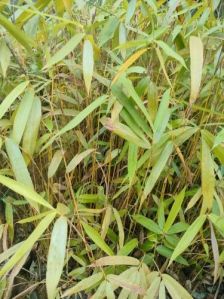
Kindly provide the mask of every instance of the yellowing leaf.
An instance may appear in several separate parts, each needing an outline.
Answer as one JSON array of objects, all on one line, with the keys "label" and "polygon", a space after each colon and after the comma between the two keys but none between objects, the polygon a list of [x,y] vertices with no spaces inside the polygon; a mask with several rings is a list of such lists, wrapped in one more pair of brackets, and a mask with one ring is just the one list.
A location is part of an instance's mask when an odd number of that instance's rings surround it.
[{"label": "yellowing leaf", "polygon": [[65,296],[70,296],[77,293],[92,287],[102,280],[104,274],[101,271],[100,273],[94,274],[91,276],[87,278],[83,279],[73,287],[67,290],[62,294],[62,298],[67,297]]},{"label": "yellowing leaf", "polygon": [[113,208],[113,212],[115,219],[117,223],[119,235],[119,245],[120,249],[123,247],[124,243],[124,230],[121,218],[119,212],[118,213],[117,209]]},{"label": "yellowing leaf", "polygon": [[122,256],[109,256],[107,257],[103,257],[97,260],[93,263],[92,262],[91,267],[99,267],[111,265],[127,265],[138,266],[140,263],[138,259],[132,257]]},{"label": "yellowing leaf", "polygon": [[37,226],[29,236],[22,244],[18,249],[15,254],[11,257],[7,263],[1,268],[0,272],[0,276],[3,276],[15,266],[17,262],[19,262],[28,251],[32,248],[34,244],[40,237],[48,227],[53,220],[56,214],[57,213],[53,212],[52,213],[48,215],[42,220],[40,222]]},{"label": "yellowing leaf", "polygon": [[88,95],[90,92],[91,82],[92,80],[94,63],[93,48],[92,44],[88,39],[84,41],[83,52],[83,74],[86,88]]},{"label": "yellowing leaf", "polygon": [[191,89],[190,100],[190,104],[193,104],[197,98],[200,90],[201,80],[202,76],[203,62],[203,45],[201,40],[199,37],[191,36],[190,39],[190,57],[191,61],[190,65],[191,71]]},{"label": "yellowing leaf", "polygon": [[162,279],[165,285],[169,292],[169,288],[171,285],[174,290],[175,290],[176,294],[178,294],[180,298],[187,299],[193,299],[193,297],[187,292],[185,288],[184,288],[174,279],[169,275],[165,274],[162,274]]},{"label": "yellowing leaf", "polygon": [[203,225],[206,219],[206,215],[201,215],[191,224],[178,243],[170,259],[169,265],[182,253],[188,248],[195,237]]},{"label": "yellowing leaf", "polygon": [[3,77],[5,78],[6,76],[7,70],[10,63],[10,61],[11,53],[9,49],[4,41],[1,41],[0,46],[0,64],[2,72]]},{"label": "yellowing leaf", "polygon": [[47,261],[46,284],[48,299],[54,299],[56,295],[57,291],[56,290],[58,284],[61,276],[64,264],[65,256],[66,252],[67,232],[67,221],[66,217],[60,217],[55,222],[51,236],[51,240],[48,255]]},{"label": "yellowing leaf", "polygon": [[46,69],[51,67],[55,64],[59,62],[65,58],[70,52],[74,50],[76,46],[80,43],[84,35],[85,34],[79,33],[78,33],[69,40],[57,53],[52,56],[44,67],[43,69],[47,70]]},{"label": "yellowing leaf", "polygon": [[49,178],[53,177],[57,170],[60,164],[63,157],[63,152],[61,150],[57,150],[54,154],[49,166],[48,171],[48,178]]},{"label": "yellowing leaf", "polygon": [[112,84],[116,82],[117,80],[128,68],[130,66],[141,56],[148,50],[146,49],[142,49],[140,50],[135,53],[124,62],[120,67],[117,73],[112,81]]},{"label": "yellowing leaf", "polygon": [[202,213],[206,212],[207,210],[211,210],[213,203],[214,194],[215,190],[215,179],[213,161],[208,144],[206,142],[202,136],[201,158],[201,174],[202,194],[203,196]]},{"label": "yellowing leaf", "polygon": [[16,86],[8,95],[1,103],[0,106],[0,119],[1,119],[10,107],[12,104],[16,99],[25,89],[29,83],[28,81],[25,81]]},{"label": "yellowing leaf", "polygon": [[66,168],[66,173],[68,173],[72,171],[76,168],[76,166],[80,164],[80,162],[84,159],[95,150],[93,149],[89,149],[79,154],[75,155],[75,156],[68,164]]},{"label": "yellowing leaf", "polygon": [[89,237],[91,239],[92,239],[95,244],[102,250],[109,255],[114,255],[113,251],[112,250],[105,242],[100,235],[96,230],[86,223],[82,222],[82,225],[86,233]]},{"label": "yellowing leaf", "polygon": [[13,125],[12,137],[14,141],[18,144],[19,144],[23,135],[25,128],[32,106],[34,98],[34,91],[31,89],[25,93],[25,94],[19,105],[18,109],[16,113]]}]

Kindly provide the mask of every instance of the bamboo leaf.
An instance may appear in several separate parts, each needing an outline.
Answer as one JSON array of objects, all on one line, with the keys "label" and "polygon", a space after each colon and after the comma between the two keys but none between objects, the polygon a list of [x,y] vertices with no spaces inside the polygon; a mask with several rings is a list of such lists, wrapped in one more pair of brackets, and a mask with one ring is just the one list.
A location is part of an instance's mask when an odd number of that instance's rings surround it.
[{"label": "bamboo leaf", "polygon": [[61,298],[63,298],[67,296],[70,296],[79,292],[83,291],[87,289],[89,289],[94,286],[101,281],[103,277],[103,273],[101,272],[99,273],[93,274],[93,275],[87,278],[83,279],[73,287],[67,290],[63,293]]},{"label": "bamboo leaf", "polygon": [[201,40],[199,37],[191,36],[190,39],[190,56],[191,62],[190,66],[191,72],[191,89],[190,100],[190,104],[193,104],[196,100],[199,94],[202,76],[203,62],[203,45]]},{"label": "bamboo leaf", "polygon": [[202,213],[206,212],[207,210],[211,210],[213,203],[215,188],[215,179],[213,161],[208,144],[206,142],[202,136],[201,159],[201,174],[203,202],[202,209]]},{"label": "bamboo leaf", "polygon": [[85,40],[84,42],[83,51],[83,75],[88,96],[90,92],[91,83],[93,74],[94,63],[93,50],[92,44],[89,40]]},{"label": "bamboo leaf", "polygon": [[1,119],[13,103],[16,99],[25,89],[29,83],[28,81],[25,81],[16,86],[8,95],[1,103],[0,106],[0,119]]},{"label": "bamboo leaf", "polygon": [[133,218],[135,221],[141,225],[146,228],[150,231],[154,232],[156,234],[162,234],[162,231],[158,225],[159,224],[157,224],[152,220],[142,215],[134,215]]},{"label": "bamboo leaf", "polygon": [[5,78],[6,76],[7,70],[10,63],[10,60],[11,54],[9,49],[4,41],[1,41],[0,46],[0,64],[2,72],[3,77]]},{"label": "bamboo leaf", "polygon": [[138,259],[132,257],[122,256],[109,256],[107,257],[103,257],[95,261],[91,265],[91,267],[99,267],[111,265],[127,265],[138,266],[140,263]]},{"label": "bamboo leaf", "polygon": [[203,225],[205,221],[207,216],[205,215],[201,215],[191,224],[178,243],[170,259],[169,264],[169,265],[182,253],[188,248],[195,237]]},{"label": "bamboo leaf", "polygon": [[112,250],[105,242],[100,235],[96,230],[86,223],[82,222],[82,225],[86,233],[89,237],[91,239],[92,239],[95,244],[102,250],[109,255],[114,255],[113,251]]},{"label": "bamboo leaf", "polygon": [[51,236],[51,240],[48,255],[47,261],[46,284],[48,299],[54,299],[56,295],[57,291],[56,290],[58,284],[61,276],[64,264],[65,256],[66,252],[67,232],[67,221],[66,217],[61,217],[56,220],[56,221],[53,228]]},{"label": "bamboo leaf", "polygon": [[41,236],[48,227],[55,217],[56,213],[52,211],[52,213],[48,215],[42,220],[41,221],[29,236],[22,244],[18,249],[16,252],[9,260],[1,269],[0,272],[0,276],[3,276],[15,266],[17,262],[19,262],[28,251],[32,248],[34,244]]},{"label": "bamboo leaf", "polygon": [[44,67],[43,70],[45,70],[51,67],[56,64],[62,60],[72,51],[76,48],[76,47],[81,41],[84,36],[83,32],[75,35],[60,49],[60,50],[49,59],[47,63]]},{"label": "bamboo leaf", "polygon": [[69,162],[66,168],[66,173],[68,173],[72,171],[79,165],[82,160],[83,160],[89,155],[96,150],[94,149],[89,149],[79,154],[75,155],[73,159]]},{"label": "bamboo leaf", "polygon": [[162,279],[165,285],[169,292],[169,287],[172,286],[177,294],[179,294],[180,297],[186,299],[193,299],[193,298],[180,284],[169,275],[167,274],[162,274]]},{"label": "bamboo leaf", "polygon": [[49,166],[48,171],[48,178],[49,178],[53,177],[57,170],[60,164],[64,154],[61,150],[57,150],[54,154]]}]

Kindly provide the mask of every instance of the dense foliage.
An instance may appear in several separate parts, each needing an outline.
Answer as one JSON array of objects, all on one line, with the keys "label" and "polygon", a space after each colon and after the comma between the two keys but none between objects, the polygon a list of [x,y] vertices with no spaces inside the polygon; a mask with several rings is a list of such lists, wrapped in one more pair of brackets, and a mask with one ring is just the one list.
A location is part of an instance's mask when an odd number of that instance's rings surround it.
[{"label": "dense foliage", "polygon": [[224,254],[224,138],[224,106],[223,1],[169,0],[103,0],[99,1],[65,0],[10,1],[2,0],[0,4],[0,159],[1,163],[0,174],[0,298],[80,298],[75,296],[86,296],[97,299],[104,298],[160,298],[208,298],[210,292],[214,298],[219,298],[222,287]]}]

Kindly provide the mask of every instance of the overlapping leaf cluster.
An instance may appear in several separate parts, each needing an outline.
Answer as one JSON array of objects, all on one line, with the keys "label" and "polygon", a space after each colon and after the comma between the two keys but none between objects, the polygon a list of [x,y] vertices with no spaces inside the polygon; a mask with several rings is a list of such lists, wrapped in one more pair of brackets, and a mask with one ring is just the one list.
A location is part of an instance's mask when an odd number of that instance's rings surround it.
[{"label": "overlapping leaf cluster", "polygon": [[224,192],[224,129],[223,125],[224,111],[223,31],[224,27],[222,1],[197,1],[191,0],[177,1],[151,0],[109,1],[60,0],[14,1],[3,0],[0,4],[0,72],[1,80],[0,103],[0,243],[0,298],[67,298],[77,294],[86,294],[92,298],[160,298],[193,298],[198,281],[218,284],[216,297],[221,286],[223,272],[224,250],[223,246],[224,222],[223,196]]}]

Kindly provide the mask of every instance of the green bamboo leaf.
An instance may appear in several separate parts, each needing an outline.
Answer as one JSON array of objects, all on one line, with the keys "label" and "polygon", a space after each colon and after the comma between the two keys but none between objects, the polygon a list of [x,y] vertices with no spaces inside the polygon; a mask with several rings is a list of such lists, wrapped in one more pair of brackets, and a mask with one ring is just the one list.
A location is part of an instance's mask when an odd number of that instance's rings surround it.
[{"label": "green bamboo leaf", "polygon": [[157,40],[156,42],[159,46],[165,53],[166,55],[171,57],[177,60],[178,61],[187,69],[186,63],[185,63],[184,59],[169,46],[164,42],[159,40],[159,41]]},{"label": "green bamboo leaf", "polygon": [[161,234],[163,233],[161,229],[160,228],[157,223],[156,223],[152,220],[142,215],[134,215],[133,218],[135,221],[141,225],[146,228],[150,231],[154,232],[156,234]]},{"label": "green bamboo leaf", "polygon": [[56,295],[57,291],[57,286],[60,280],[61,275],[63,270],[64,262],[66,253],[67,231],[67,218],[65,217],[61,217],[56,220],[56,221],[53,228],[51,236],[51,240],[48,255],[47,261],[46,284],[48,299],[54,299]]},{"label": "green bamboo leaf", "polygon": [[186,186],[178,195],[174,196],[174,202],[164,226],[164,232],[168,232],[168,231],[171,227],[175,220],[179,212],[185,196],[185,192]]},{"label": "green bamboo leaf", "polygon": [[141,200],[141,206],[148,195],[152,190],[155,185],[167,162],[171,154],[173,149],[173,145],[172,142],[168,142],[165,147],[160,156],[153,167],[149,176],[146,181],[145,187],[143,193]]},{"label": "green bamboo leaf", "polygon": [[25,93],[23,98],[20,103],[17,111],[15,117],[13,124],[13,128],[12,135],[13,140],[18,144],[19,144],[22,138],[23,134],[25,130],[26,124],[28,120],[31,110],[34,98],[34,92],[32,88]]},{"label": "green bamboo leaf", "polygon": [[61,298],[67,297],[77,293],[83,291],[87,289],[89,289],[94,286],[102,280],[104,274],[102,273],[104,272],[100,272],[100,273],[93,274],[93,275],[87,278],[83,279],[73,287],[67,290],[63,293]]},{"label": "green bamboo leaf", "polygon": [[17,262],[19,262],[28,251],[30,251],[34,244],[41,236],[48,227],[55,217],[56,213],[52,211],[52,213],[48,215],[43,219],[41,221],[34,230],[18,249],[16,252],[9,260],[1,269],[0,272],[0,276],[3,276],[15,266]]},{"label": "green bamboo leaf", "polygon": [[169,265],[181,254],[188,248],[195,237],[203,225],[207,217],[206,215],[201,215],[191,224],[178,243],[170,259],[169,264]]},{"label": "green bamboo leaf", "polygon": [[0,183],[4,185],[8,188],[21,195],[33,202],[33,203],[37,203],[46,207],[50,209],[54,209],[51,205],[38,194],[29,186],[26,185],[20,182],[18,182],[12,179],[2,175],[0,175]]},{"label": "green bamboo leaf", "polygon": [[114,255],[113,251],[112,250],[105,242],[100,235],[96,230],[86,223],[82,222],[82,225],[86,233],[89,237],[91,239],[92,239],[95,244],[102,250],[109,255]]},{"label": "green bamboo leaf", "polygon": [[49,166],[48,171],[48,178],[49,178],[53,177],[57,170],[60,164],[64,154],[62,151],[63,150],[57,150],[54,154]]},{"label": "green bamboo leaf", "polygon": [[129,143],[128,158],[128,171],[129,185],[131,186],[135,177],[136,172],[137,168],[137,160],[138,148],[135,144],[131,143]]},{"label": "green bamboo leaf", "polygon": [[137,2],[136,0],[133,0],[129,1],[129,2],[126,15],[125,20],[125,24],[129,24],[130,21],[134,14],[136,6],[136,2]]},{"label": "green bamboo leaf", "polygon": [[129,241],[118,251],[117,255],[126,256],[130,254],[138,245],[138,241],[135,237],[135,239],[133,239]]},{"label": "green bamboo leaf", "polygon": [[23,146],[22,146],[25,153],[26,153],[31,157],[33,156],[35,149],[38,137],[39,128],[41,120],[41,102],[39,98],[40,97],[35,97],[33,101],[32,107],[28,118],[23,136]]},{"label": "green bamboo leaf", "polygon": [[203,137],[202,136],[201,159],[201,179],[203,200],[202,209],[202,213],[206,212],[207,210],[211,210],[213,203],[215,188],[215,179],[213,161],[210,151],[210,149],[207,143]]},{"label": "green bamboo leaf", "polygon": [[75,35],[74,35],[61,49],[49,59],[47,63],[44,67],[43,70],[45,70],[51,67],[56,64],[62,60],[72,51],[76,48],[76,47],[81,41],[84,36],[84,34],[83,33],[79,33]]},{"label": "green bamboo leaf", "polygon": [[79,154],[75,155],[75,156],[68,164],[66,168],[66,173],[68,173],[74,170],[77,166],[78,164],[79,166],[80,162],[93,152],[96,149],[89,149]]},{"label": "green bamboo leaf", "polygon": [[1,119],[13,103],[16,99],[25,89],[29,83],[29,81],[25,81],[16,86],[8,95],[1,103],[0,106],[0,119]]},{"label": "green bamboo leaf", "polygon": [[83,75],[88,96],[90,92],[91,83],[93,74],[94,63],[93,48],[92,44],[89,40],[85,40],[84,42],[83,49]]},{"label": "green bamboo leaf", "polygon": [[118,213],[117,209],[113,208],[113,212],[115,219],[117,223],[119,235],[119,245],[120,249],[123,247],[124,243],[124,230],[121,218],[119,212]]},{"label": "green bamboo leaf", "polygon": [[45,144],[41,150],[41,152],[44,150],[53,143],[55,139],[68,131],[75,128],[78,125],[92,112],[101,105],[106,102],[107,96],[103,95],[104,96],[99,97],[83,110],[74,118],[67,124],[54,136]]},{"label": "green bamboo leaf", "polygon": [[102,47],[106,42],[112,38],[113,38],[115,31],[117,28],[119,24],[119,20],[116,16],[112,16],[108,18],[108,19],[104,25],[102,30],[101,31],[99,35],[99,46]]},{"label": "green bamboo leaf", "polygon": [[169,292],[171,286],[172,288],[177,295],[178,293],[180,298],[189,299],[193,299],[193,297],[175,280],[169,275],[167,274],[162,274],[162,279],[165,285]]},{"label": "green bamboo leaf", "polygon": [[0,25],[2,25],[15,39],[29,51],[31,52],[33,46],[34,48],[35,46],[35,42],[29,37],[21,30],[15,25],[11,22],[3,15],[0,12]]}]

